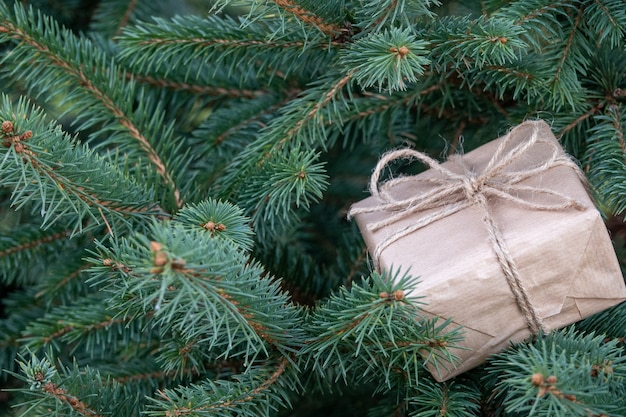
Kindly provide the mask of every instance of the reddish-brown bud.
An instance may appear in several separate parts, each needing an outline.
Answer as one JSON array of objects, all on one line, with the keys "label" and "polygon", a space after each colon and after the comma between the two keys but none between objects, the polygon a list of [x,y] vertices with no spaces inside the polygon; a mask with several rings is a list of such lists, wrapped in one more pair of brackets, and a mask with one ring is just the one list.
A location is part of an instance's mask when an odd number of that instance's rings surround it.
[{"label": "reddish-brown bud", "polygon": [[536,386],[540,386],[543,385],[544,381],[544,377],[543,374],[539,373],[534,373],[531,377],[531,383]]},{"label": "reddish-brown bud", "polygon": [[163,252],[164,251],[160,251],[155,254],[154,261],[154,265],[158,267],[163,266],[168,263],[168,258],[167,253]]},{"label": "reddish-brown bud", "polygon": [[2,122],[2,126],[1,128],[3,133],[8,134],[13,133],[14,129],[14,124],[10,121],[7,120]]},{"label": "reddish-brown bud", "polygon": [[158,242],[154,241],[151,241],[150,244],[151,249],[153,252],[157,252],[161,250],[162,250],[162,244]]},{"label": "reddish-brown bud", "polygon": [[410,50],[405,46],[400,46],[402,47],[398,48],[398,54],[402,57],[404,57],[410,53]]}]

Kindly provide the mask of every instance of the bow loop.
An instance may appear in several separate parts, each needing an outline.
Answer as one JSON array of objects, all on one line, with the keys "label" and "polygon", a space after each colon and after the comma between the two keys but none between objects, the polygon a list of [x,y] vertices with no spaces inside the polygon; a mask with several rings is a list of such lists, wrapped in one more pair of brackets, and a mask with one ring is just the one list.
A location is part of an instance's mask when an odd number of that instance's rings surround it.
[{"label": "bow loop", "polygon": [[[581,208],[576,200],[552,190],[539,187],[519,187],[518,183],[556,166],[568,166],[579,172],[578,166],[570,159],[560,153],[557,147],[553,145],[552,152],[542,164],[519,170],[505,170],[513,164],[523,158],[525,153],[539,140],[538,129],[534,126],[531,136],[507,151],[516,129],[511,130],[502,140],[482,172],[476,173],[467,167],[463,157],[454,154],[449,161],[461,169],[461,173],[457,173],[425,154],[412,149],[401,149],[388,152],[381,157],[370,179],[370,194],[381,202],[378,206],[366,208],[351,208],[348,214],[349,218],[357,214],[385,211],[394,213],[384,221],[370,225],[370,230],[376,230],[408,217],[419,211],[459,204],[465,207],[491,196],[495,196],[537,210],[559,210],[570,207]],[[426,180],[416,176],[408,176],[391,179],[379,185],[381,175],[387,165],[398,159],[419,160],[440,175]],[[431,190],[421,194],[399,199],[393,195],[392,189],[403,182],[426,181],[432,186]],[[550,204],[524,200],[516,194],[522,189],[529,195],[538,194],[549,195],[559,202]],[[393,242],[384,243],[386,247]]]}]

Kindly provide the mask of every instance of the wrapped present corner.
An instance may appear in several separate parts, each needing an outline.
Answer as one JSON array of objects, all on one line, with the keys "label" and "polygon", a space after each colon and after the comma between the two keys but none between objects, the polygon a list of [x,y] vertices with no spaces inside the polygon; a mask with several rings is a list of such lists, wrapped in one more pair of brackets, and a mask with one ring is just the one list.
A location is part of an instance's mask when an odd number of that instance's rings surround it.
[{"label": "wrapped present corner", "polygon": [[[378,269],[401,268],[421,278],[414,295],[423,296],[425,314],[452,320],[454,326],[462,326],[465,338],[460,349],[451,349],[460,362],[430,370],[438,381],[443,381],[483,363],[489,355],[541,331],[546,332],[568,325],[626,300],[626,290],[613,247],[602,219],[589,196],[579,169],[563,151],[545,121],[528,121],[514,128],[506,135],[462,156],[456,156],[441,164],[421,153],[409,149],[399,150],[383,156],[375,171],[370,185],[372,196],[355,204],[351,210]],[[419,175],[392,179],[379,186],[379,174],[390,161],[399,158],[418,159],[431,167]]]}]

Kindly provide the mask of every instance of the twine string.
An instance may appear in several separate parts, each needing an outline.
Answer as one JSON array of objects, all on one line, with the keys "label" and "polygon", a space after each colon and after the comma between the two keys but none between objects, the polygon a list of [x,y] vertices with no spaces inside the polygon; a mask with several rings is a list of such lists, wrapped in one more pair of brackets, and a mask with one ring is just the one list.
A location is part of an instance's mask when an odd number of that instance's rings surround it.
[{"label": "twine string", "polygon": [[[488,233],[489,241],[501,269],[531,332],[535,335],[543,329],[543,324],[523,284],[514,260],[490,210],[489,197],[511,202],[521,207],[533,210],[558,211],[573,208],[581,210],[585,207],[576,200],[556,191],[545,188],[518,184],[523,181],[558,166],[566,166],[575,170],[580,178],[584,178],[577,165],[552,142],[544,142],[552,146],[552,152],[541,164],[517,171],[504,171],[514,163],[523,158],[525,153],[540,140],[536,122],[529,137],[508,151],[509,145],[521,125],[513,129],[505,136],[481,173],[475,173],[468,167],[462,157],[456,156],[451,158],[462,170],[461,174],[454,172],[423,153],[410,149],[402,149],[389,152],[381,157],[371,177],[370,192],[381,203],[373,207],[351,208],[348,217],[363,213],[390,212],[384,219],[366,225],[369,231],[374,232],[426,210],[438,209],[399,229],[383,240],[373,249],[373,260],[376,268],[380,270],[379,263],[382,252],[397,241],[435,222],[471,206],[477,207],[480,211]],[[416,176],[402,177],[388,180],[379,186],[381,174],[388,164],[399,159],[419,160],[437,173],[437,177],[424,180]],[[421,194],[398,199],[389,191],[403,182],[425,181],[434,188]],[[522,198],[520,194],[540,194],[551,197],[556,203],[537,202]]]}]

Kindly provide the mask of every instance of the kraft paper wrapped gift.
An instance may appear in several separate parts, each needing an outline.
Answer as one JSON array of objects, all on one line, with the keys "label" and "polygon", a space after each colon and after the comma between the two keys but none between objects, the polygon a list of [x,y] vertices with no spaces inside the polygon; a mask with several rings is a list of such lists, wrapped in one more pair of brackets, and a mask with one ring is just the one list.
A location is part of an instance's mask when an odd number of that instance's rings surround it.
[{"label": "kraft paper wrapped gift", "polygon": [[[412,296],[421,296],[425,314],[452,320],[454,328],[462,325],[465,339],[460,345],[465,349],[450,349],[460,363],[446,364],[438,370],[430,368],[436,380],[443,381],[479,365],[491,354],[541,331],[546,332],[568,325],[626,300],[626,291],[616,256],[602,218],[588,195],[580,170],[563,151],[547,124],[541,121],[528,121],[514,128],[506,135],[462,156],[456,156],[441,164],[423,154],[409,149],[396,151],[382,157],[374,173],[370,186],[372,196],[355,204],[351,209],[377,268],[384,270],[389,268],[407,270],[420,280]],[[417,159],[431,167],[419,175],[392,179],[379,186],[379,175],[390,161],[403,158]]]}]

